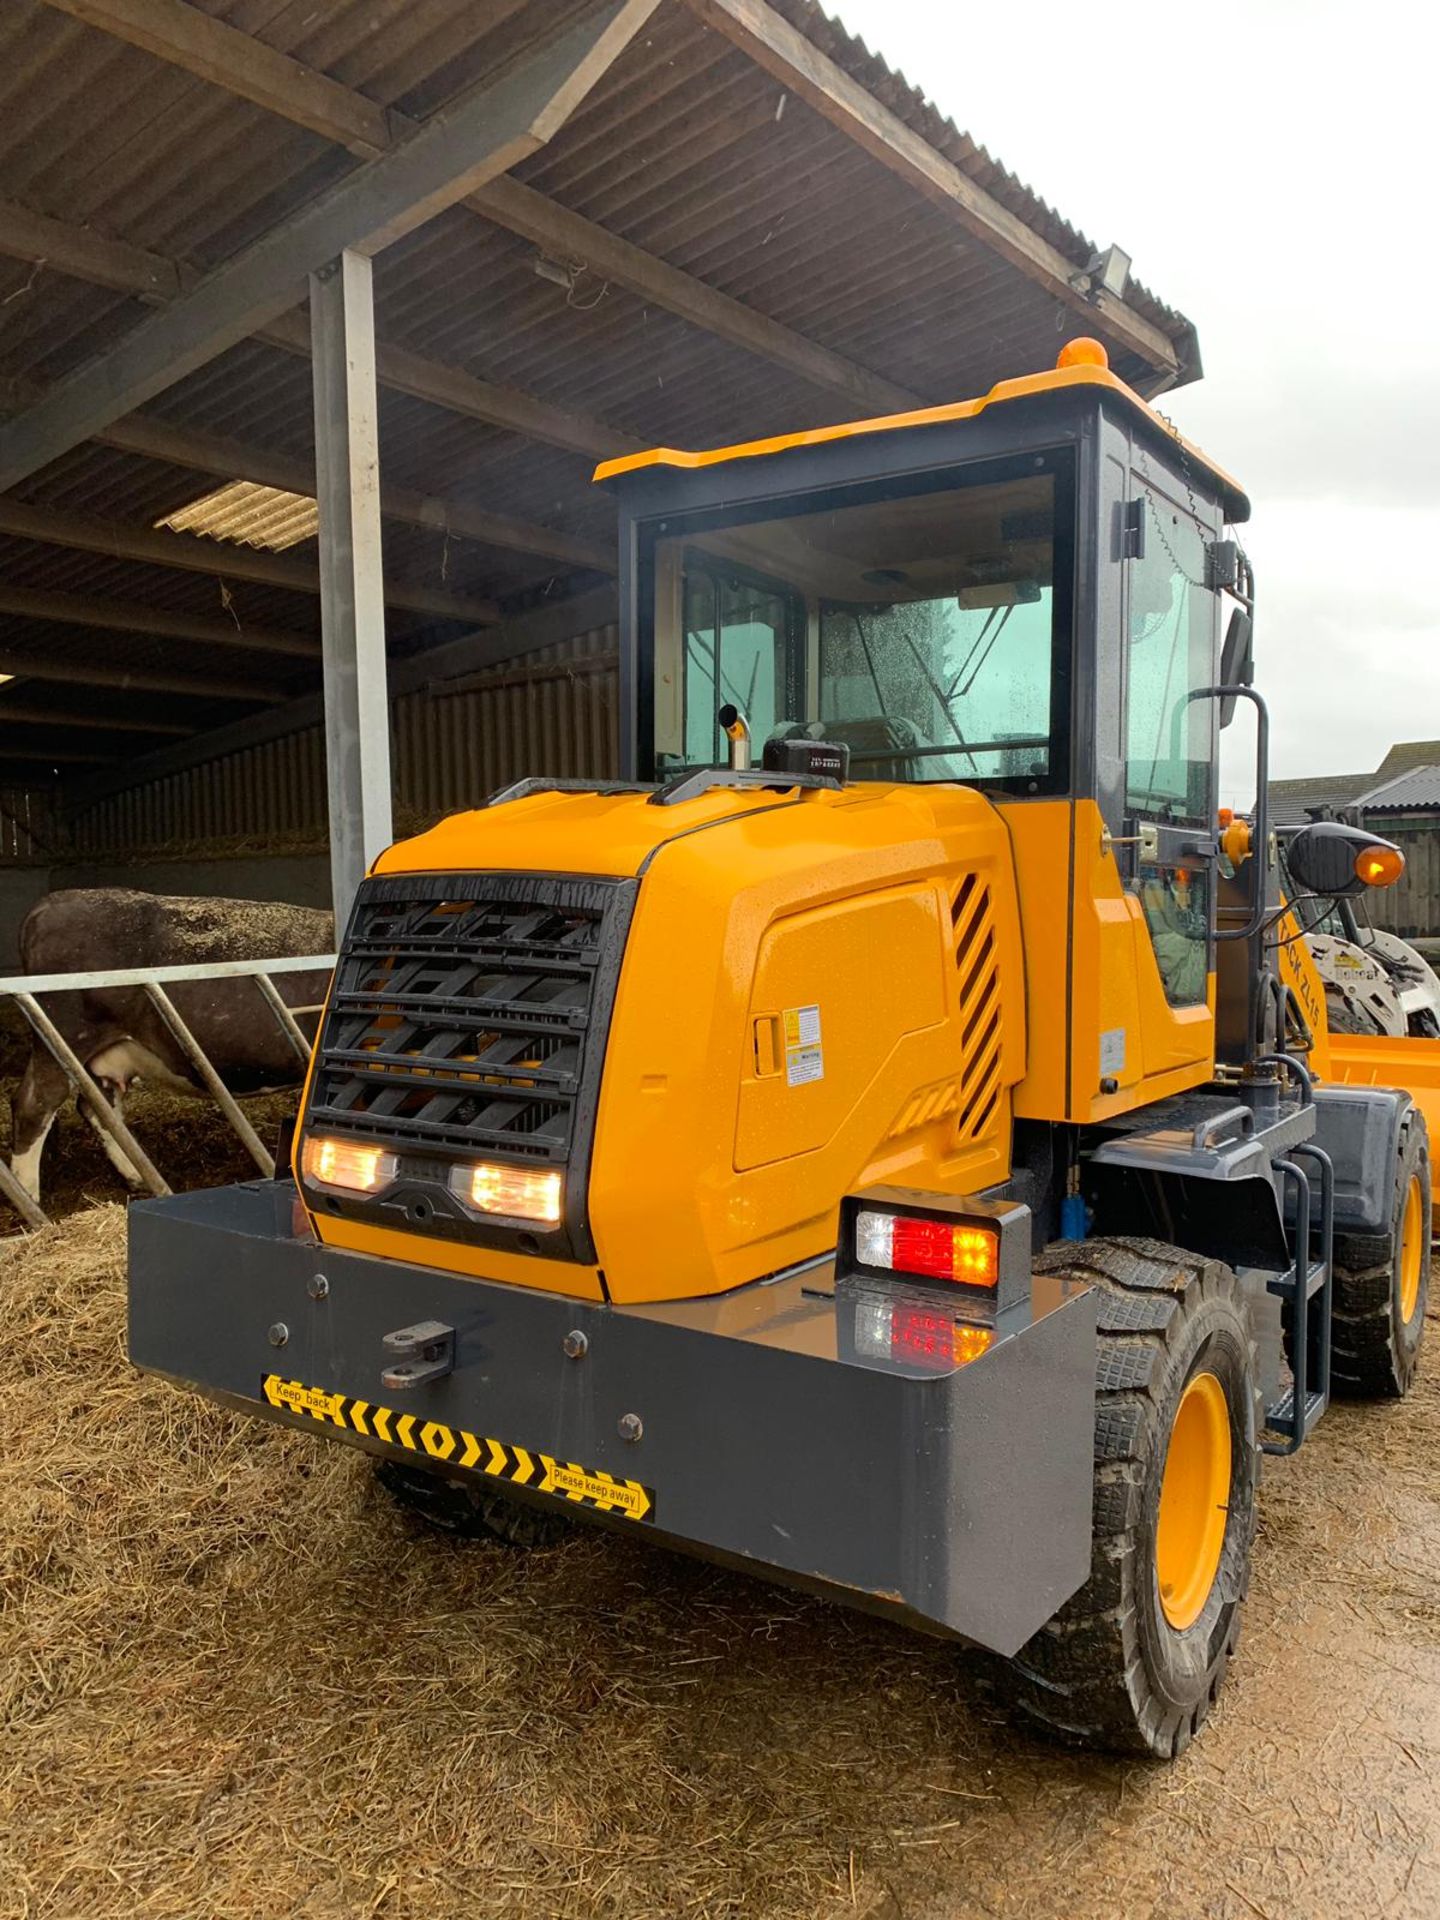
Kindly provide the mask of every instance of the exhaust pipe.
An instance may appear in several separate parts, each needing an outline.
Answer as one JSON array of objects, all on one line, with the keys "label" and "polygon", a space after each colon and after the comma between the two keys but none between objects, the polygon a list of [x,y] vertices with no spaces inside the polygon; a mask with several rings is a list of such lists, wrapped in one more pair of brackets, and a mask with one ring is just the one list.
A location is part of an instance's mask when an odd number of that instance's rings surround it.
[{"label": "exhaust pipe", "polygon": [[734,704],[726,704],[719,709],[717,717],[729,743],[728,762],[731,771],[744,771],[750,769],[752,762],[752,737],[750,728],[744,716]]}]

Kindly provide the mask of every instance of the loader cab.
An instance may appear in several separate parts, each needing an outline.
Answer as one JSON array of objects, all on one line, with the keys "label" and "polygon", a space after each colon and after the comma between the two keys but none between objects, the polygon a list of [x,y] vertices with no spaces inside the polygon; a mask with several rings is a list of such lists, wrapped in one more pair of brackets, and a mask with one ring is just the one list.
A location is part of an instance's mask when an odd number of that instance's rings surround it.
[{"label": "loader cab", "polygon": [[1224,528],[1249,516],[1243,493],[1109,372],[1096,342],[1071,342],[1055,371],[1003,383],[979,401],[699,454],[664,449],[601,468],[622,509],[622,772],[648,781],[725,762],[718,710],[732,704],[747,716],[757,750],[798,734],[844,744],[853,783],[959,783],[981,789],[1005,815],[1015,849],[1028,949],[1031,1068],[1018,1110],[1056,1121],[1098,1119],[1208,1078],[1215,1061],[1216,764],[1220,714],[1215,700],[1228,586],[1237,585],[1237,550]]}]

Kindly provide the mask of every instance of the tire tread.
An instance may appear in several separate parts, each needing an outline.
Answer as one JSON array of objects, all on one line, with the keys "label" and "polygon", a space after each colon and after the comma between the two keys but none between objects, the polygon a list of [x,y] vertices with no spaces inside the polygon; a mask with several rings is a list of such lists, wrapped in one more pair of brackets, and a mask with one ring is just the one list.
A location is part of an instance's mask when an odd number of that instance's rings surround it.
[{"label": "tire tread", "polygon": [[[1154,1391],[1161,1385],[1171,1342],[1193,1290],[1201,1295],[1235,1288],[1234,1277],[1223,1264],[1145,1239],[1106,1238],[1052,1245],[1036,1261],[1037,1270],[1070,1274],[1091,1283],[1099,1294],[1092,1569],[1086,1585],[1004,1666],[1009,1703],[1019,1716],[1066,1743],[1169,1758],[1188,1744],[1216,1691],[1190,1713],[1164,1716],[1146,1688],[1130,1569],[1144,1494],[1144,1466],[1162,1413]],[[1221,1672],[1237,1639],[1240,1608],[1234,1608],[1220,1663]],[[1256,1432],[1259,1426],[1259,1395],[1256,1389]]]}]

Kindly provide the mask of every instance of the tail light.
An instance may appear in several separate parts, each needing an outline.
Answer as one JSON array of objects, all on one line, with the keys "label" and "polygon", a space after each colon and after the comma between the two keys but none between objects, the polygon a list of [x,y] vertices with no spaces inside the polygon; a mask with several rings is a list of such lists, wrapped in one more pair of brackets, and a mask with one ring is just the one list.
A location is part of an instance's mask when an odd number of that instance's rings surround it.
[{"label": "tail light", "polygon": [[[939,1307],[934,1337],[942,1342],[949,1337],[945,1330],[957,1317],[991,1325],[1010,1308],[1029,1307],[1032,1253],[1032,1215],[1023,1203],[974,1195],[951,1195],[877,1186],[842,1200],[836,1259],[837,1286],[852,1280],[868,1295],[876,1294],[875,1281],[920,1285],[925,1292],[937,1284],[957,1297],[953,1310]],[[896,1338],[923,1343],[926,1337],[921,1319],[912,1321]]]},{"label": "tail light", "polygon": [[857,1257],[869,1268],[988,1287],[996,1286],[999,1270],[999,1234],[993,1227],[949,1219],[897,1214],[866,1208],[857,1213],[855,1228]]}]

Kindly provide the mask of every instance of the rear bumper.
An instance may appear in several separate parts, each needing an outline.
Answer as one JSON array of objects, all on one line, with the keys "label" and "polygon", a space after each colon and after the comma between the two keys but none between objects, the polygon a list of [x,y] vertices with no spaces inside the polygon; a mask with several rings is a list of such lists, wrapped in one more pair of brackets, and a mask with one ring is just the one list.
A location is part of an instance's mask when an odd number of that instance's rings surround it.
[{"label": "rear bumper", "polygon": [[[291,1187],[260,1183],[135,1204],[130,1211],[130,1358],[214,1400],[371,1451],[504,1480],[524,1498],[565,1502],[570,1510],[1010,1654],[1084,1582],[1090,1565],[1095,1309],[1092,1295],[1055,1284],[977,1361],[932,1378],[856,1362],[844,1318],[855,1311],[824,1266],[715,1299],[630,1307],[607,1306],[330,1249],[291,1236]],[[455,1328],[455,1369],[444,1378],[399,1394],[381,1386],[385,1333],[428,1319]],[[583,1358],[566,1357],[564,1341],[573,1330],[586,1336]],[[640,1438],[621,1438],[624,1416],[638,1417]]]}]

